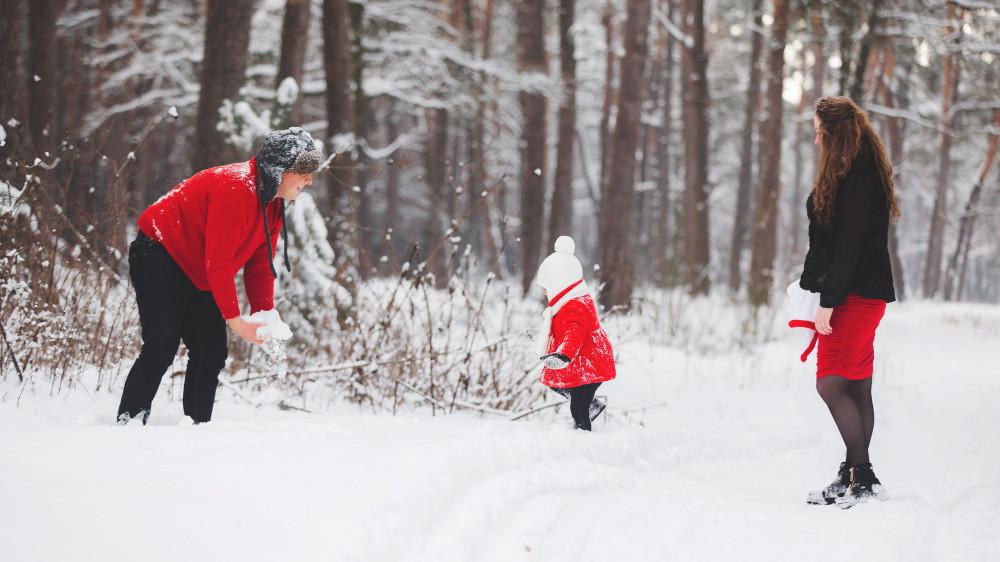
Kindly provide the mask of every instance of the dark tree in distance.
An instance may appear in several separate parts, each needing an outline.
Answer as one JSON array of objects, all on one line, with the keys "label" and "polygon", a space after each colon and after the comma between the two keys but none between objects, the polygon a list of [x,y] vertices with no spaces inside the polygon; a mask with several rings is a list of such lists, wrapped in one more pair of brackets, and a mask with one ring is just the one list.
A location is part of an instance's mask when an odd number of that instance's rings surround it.
[{"label": "dark tree in distance", "polygon": [[[521,169],[521,244],[522,292],[528,294],[539,262],[544,227],[545,185],[547,174],[546,142],[547,102],[543,94],[525,89],[520,94],[522,112],[523,142]],[[518,28],[517,43],[519,69],[523,72],[548,74],[548,65],[544,42],[544,0],[520,0],[517,5]]]},{"label": "dark tree in distance", "polygon": [[753,179],[754,132],[759,102],[761,73],[760,60],[764,40],[763,29],[763,0],[753,0],[751,7],[752,23],[750,29],[751,47],[748,84],[741,141],[741,157],[731,247],[729,274],[729,287],[734,293],[739,290],[742,278],[741,265],[743,251],[746,244],[752,207]]},{"label": "dark tree in distance", "polygon": [[[656,137],[656,159],[657,165],[656,176],[657,206],[655,216],[655,235],[653,239],[655,270],[660,285],[671,285],[676,282],[677,242],[676,220],[672,220],[673,211],[671,189],[671,171],[673,163],[673,156],[671,152],[671,139],[673,134],[674,82],[674,51],[675,39],[663,25],[660,32],[661,42],[662,73],[660,89],[661,97],[661,118],[660,129]],[[665,0],[667,21],[673,22],[674,17],[675,0]]]},{"label": "dark tree in distance", "polygon": [[[24,0],[0,0],[0,12],[6,15],[0,19],[0,52],[5,53],[0,59],[0,82],[4,85],[0,90],[0,126],[4,126],[7,136],[5,146],[0,147],[0,161],[5,161],[8,156],[15,155],[11,162],[16,162],[25,156],[30,144],[27,129],[24,124],[28,123],[27,110],[27,99],[20,57],[20,45],[24,34],[22,28],[22,17],[24,13]],[[16,127],[10,125],[14,121],[21,123]]]},{"label": "dark tree in distance", "polygon": [[685,265],[685,283],[692,295],[703,295],[709,293],[710,281],[708,268],[710,260],[709,235],[709,216],[707,174],[708,152],[708,113],[707,54],[705,49],[704,0],[684,0],[684,8],[682,12],[683,30],[689,44],[682,51],[682,86],[684,109],[682,115],[685,137],[685,186],[683,202],[683,222]]},{"label": "dark tree in distance", "polygon": [[275,83],[276,88],[288,77],[295,80],[300,89],[300,93],[286,123],[281,123],[282,127],[301,124],[302,118],[302,100],[301,91],[311,11],[309,0],[287,0],[282,29],[280,58]]},{"label": "dark tree in distance", "polygon": [[250,23],[256,4],[255,0],[207,0],[204,51],[201,75],[201,87],[197,115],[193,168],[197,171],[224,164],[234,160],[235,156],[227,146],[223,133],[217,129],[220,108],[224,100],[235,98],[244,84],[250,32]]},{"label": "dark tree in distance", "polygon": [[776,254],[777,206],[781,190],[780,179],[783,102],[782,96],[784,72],[784,53],[789,22],[788,0],[773,0],[774,18],[767,44],[767,105],[766,116],[761,129],[760,149],[761,155],[757,196],[751,233],[751,261],[749,289],[750,303],[756,306],[768,304],[774,277],[774,266]]},{"label": "dark tree in distance", "polygon": [[[354,111],[351,98],[351,87],[352,83],[348,4],[347,0],[323,0],[323,49],[326,86],[327,144],[331,153],[337,148],[336,138],[354,137]],[[351,151],[347,150],[335,156],[327,175],[327,191],[321,201],[321,207],[328,223],[328,236],[335,253],[335,263],[341,283],[350,289],[356,283],[353,277],[356,228],[355,227],[357,200],[353,192],[355,181]]]},{"label": "dark tree in distance", "polygon": [[[28,3],[29,39],[28,77],[38,77],[28,80],[28,127],[36,152],[40,154],[50,151],[54,147],[56,131],[52,130],[55,120],[55,102],[58,85],[56,54],[56,22],[65,4],[63,0],[33,0]],[[5,83],[4,88],[10,87]]]},{"label": "dark tree in distance", "polygon": [[611,164],[608,179],[603,186],[600,220],[600,258],[602,288],[599,300],[604,307],[630,306],[634,270],[635,216],[633,205],[635,191],[636,153],[639,137],[647,53],[648,22],[651,9],[651,0],[628,0],[625,39],[625,55],[621,62],[620,83],[630,85],[620,89],[618,113],[612,140]]},{"label": "dark tree in distance", "polygon": [[573,214],[573,195],[572,190],[573,168],[573,145],[575,141],[576,101],[576,64],[572,31],[575,13],[575,0],[560,0],[559,12],[560,54],[560,70],[562,83],[563,99],[558,112],[558,135],[555,178],[551,204],[548,242],[546,249],[554,248],[555,240],[561,235],[570,235],[572,230]]}]

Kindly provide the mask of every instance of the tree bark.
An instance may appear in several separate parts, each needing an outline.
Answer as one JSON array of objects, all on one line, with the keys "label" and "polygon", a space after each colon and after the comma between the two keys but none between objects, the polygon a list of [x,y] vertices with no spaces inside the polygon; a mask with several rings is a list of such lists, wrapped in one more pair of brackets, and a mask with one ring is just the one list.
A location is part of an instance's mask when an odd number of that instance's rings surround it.
[{"label": "tree bark", "polygon": [[571,34],[575,13],[575,0],[561,0],[559,11],[560,53],[560,68],[564,97],[558,113],[558,134],[555,179],[551,203],[548,244],[545,249],[552,249],[557,238],[562,235],[571,235],[573,216],[573,194],[572,190],[573,168],[573,149],[575,138],[576,100],[576,69],[574,47],[574,39]]},{"label": "tree bark", "polygon": [[327,145],[331,151],[342,150],[332,161],[327,177],[327,191],[324,195],[322,207],[328,222],[328,236],[335,253],[335,263],[340,281],[350,288],[355,285],[356,263],[354,257],[355,248],[357,199],[354,195],[354,167],[351,149],[343,149],[344,145],[354,145],[354,112],[350,93],[352,80],[348,4],[347,0],[323,0],[323,44],[326,87]]},{"label": "tree bark", "polygon": [[[402,163],[398,160],[402,157],[398,149],[390,157],[387,168],[386,189],[386,206],[384,217],[387,238],[383,247],[382,254],[395,257],[396,253],[396,243],[395,228],[400,224],[399,211],[401,201],[400,192]],[[399,135],[399,123],[401,116],[397,113],[395,101],[390,98],[387,102],[385,123],[389,142],[393,142]]]},{"label": "tree bark", "polygon": [[293,78],[299,87],[300,93],[292,109],[288,122],[281,124],[285,127],[295,124],[300,124],[302,120],[302,99],[301,90],[303,77],[306,48],[308,44],[308,34],[310,22],[310,2],[306,0],[287,0],[283,23],[281,41],[281,51],[275,84],[276,88],[287,78]]},{"label": "tree bark", "polygon": [[954,135],[955,118],[952,110],[958,99],[958,85],[960,73],[959,55],[963,10],[953,2],[947,2],[947,22],[946,32],[950,49],[944,61],[941,121],[941,141],[939,155],[939,164],[923,280],[923,296],[928,299],[936,296],[940,286],[944,231],[947,220],[947,199],[948,177],[951,160],[950,153]]},{"label": "tree bark", "polygon": [[625,55],[621,62],[620,83],[630,85],[620,89],[618,113],[612,141],[611,164],[608,181],[603,185],[600,221],[600,258],[602,287],[600,300],[604,307],[629,306],[634,272],[635,213],[633,208],[636,166],[636,150],[639,140],[647,51],[648,22],[651,9],[651,0],[628,0],[626,4],[627,16],[625,36]]},{"label": "tree bark", "polygon": [[447,221],[445,209],[448,130],[449,124],[449,113],[444,109],[429,110],[428,134],[425,143],[425,182],[429,190],[428,213],[423,255],[427,263],[427,271],[434,276],[435,286],[441,289],[447,285],[449,275],[446,259],[449,245],[445,239],[444,226]]},{"label": "tree bark", "polygon": [[[677,252],[671,250],[671,239],[678,230],[671,227],[677,225],[671,218],[671,172],[673,160],[670,148],[670,141],[673,133],[674,87],[674,38],[665,27],[661,31],[663,55],[661,97],[661,119],[660,130],[657,136],[656,153],[657,168],[656,175],[657,202],[655,220],[655,240],[653,244],[655,249],[655,269],[660,286],[672,285],[676,279],[675,265]],[[674,0],[664,0],[667,5],[667,19],[672,23],[674,18]]]},{"label": "tree bark", "polygon": [[606,6],[601,22],[605,30],[606,50],[604,87],[602,113],[599,135],[600,151],[600,175],[599,182],[601,186],[607,182],[610,154],[610,122],[611,108],[616,105],[614,83],[615,58],[613,41],[614,25],[613,19],[614,11],[610,1]]},{"label": "tree bark", "polygon": [[[544,222],[545,188],[547,167],[546,132],[547,100],[542,94],[523,90],[520,95],[523,121],[523,144],[521,170],[521,246],[522,292],[527,295],[539,264]],[[517,40],[519,69],[523,72],[548,74],[548,66],[544,43],[544,0],[522,0],[517,4],[518,34]]]},{"label": "tree bark", "polygon": [[[469,147],[469,161],[472,166],[469,177],[468,201],[469,211],[466,237],[470,239],[476,254],[482,256],[481,260],[493,264],[497,259],[498,249],[494,239],[490,216],[489,202],[494,194],[487,194],[486,175],[487,168],[486,147],[487,118],[490,102],[486,94],[492,80],[486,72],[479,72],[475,78],[474,89],[477,101],[475,118],[471,124]],[[479,41],[482,46],[481,56],[484,61],[491,58],[491,42],[494,5],[493,0],[487,0],[483,8]],[[467,32],[469,47],[474,51],[476,47],[476,19],[472,18],[472,30]]]},{"label": "tree bark", "polygon": [[761,75],[760,60],[764,40],[763,29],[763,0],[753,0],[751,8],[753,23],[751,30],[751,51],[749,65],[749,76],[741,144],[741,161],[736,201],[729,268],[729,287],[734,293],[739,290],[741,283],[741,261],[746,242],[752,208],[754,146],[753,141],[756,118],[759,104]]},{"label": "tree bark", "polygon": [[[0,125],[4,128],[7,137],[4,146],[0,147],[0,161],[6,161],[9,156],[12,162],[17,163],[26,157],[30,144],[26,125],[29,121],[27,110],[27,98],[25,90],[24,74],[21,65],[20,47],[23,36],[22,17],[24,6],[24,0],[0,0],[0,12],[6,15],[0,19],[0,52],[5,53],[0,59],[0,82],[5,86],[0,89]],[[15,121],[20,124],[15,126],[10,123]]]},{"label": "tree bark", "polygon": [[[903,162],[904,154],[903,150],[905,137],[905,120],[889,115],[886,120],[889,139],[889,154],[894,173],[894,185],[902,185],[900,172]],[[897,300],[901,301],[906,299],[905,280],[903,273],[902,262],[899,256],[899,243],[896,224],[891,223],[889,227],[889,237],[888,241],[890,261]],[[888,85],[893,82],[896,71],[896,61],[892,50],[888,49],[885,53],[884,74],[886,78],[878,81],[877,91],[881,91],[886,107],[899,109],[900,105],[895,92]]]},{"label": "tree bark", "polygon": [[768,79],[767,94],[767,114],[762,126],[760,144],[761,155],[756,204],[752,228],[751,243],[752,251],[749,290],[750,303],[757,306],[769,303],[774,276],[773,272],[776,252],[777,205],[781,189],[780,178],[783,113],[783,101],[782,97],[784,66],[784,52],[789,22],[788,0],[774,0],[774,18],[767,48]]},{"label": "tree bark", "polygon": [[28,129],[36,152],[40,155],[52,149],[55,145],[55,132],[53,128],[55,117],[54,105],[57,93],[58,85],[56,54],[56,22],[64,5],[63,0],[33,0],[28,2],[29,36],[30,47],[27,72],[28,108]]},{"label": "tree bark", "polygon": [[[824,96],[824,85],[825,59],[823,45],[826,31],[822,18],[818,15],[814,15],[811,22],[811,27],[813,35],[812,50],[814,60],[812,70],[812,102]],[[821,154],[821,146],[813,145],[813,177],[818,176],[819,165]]]},{"label": "tree bark", "polygon": [[854,65],[854,73],[849,91],[849,95],[858,105],[862,105],[865,90],[864,85],[866,72],[870,54],[878,31],[881,25],[880,11],[882,0],[872,0],[869,10],[866,33],[859,43],[857,58]]},{"label": "tree bark", "polygon": [[704,17],[704,0],[685,0],[684,23],[683,31],[690,41],[690,47],[683,49],[682,63],[684,107],[683,119],[686,142],[685,159],[685,186],[683,206],[685,254],[685,282],[692,295],[706,295],[710,288],[709,267],[709,216],[707,182],[708,136],[708,115],[707,56],[705,50]]},{"label": "tree bark", "polygon": [[201,170],[227,163],[235,157],[234,151],[228,148],[223,134],[216,127],[219,120],[219,110],[224,100],[235,98],[245,81],[251,18],[256,4],[255,0],[207,0],[206,5],[205,43],[201,79],[201,90],[198,104],[194,159],[193,166],[195,170]]},{"label": "tree bark", "polygon": [[[993,132],[990,136],[984,165],[978,180],[971,190],[960,221],[958,240],[947,267],[945,279],[945,300],[952,300],[952,294],[956,292],[956,298],[960,300],[964,278],[964,273],[970,247],[974,224],[978,214],[976,208],[981,197],[983,185],[993,165],[997,152],[1000,136]],[[1000,130],[1000,110],[996,110],[993,126],[993,131]]]},{"label": "tree bark", "polygon": [[365,4],[361,2],[349,2],[348,11],[350,22],[350,65],[354,95],[353,116],[353,131],[358,144],[354,185],[357,198],[356,223],[358,228],[356,239],[359,271],[363,279],[369,276],[376,245],[375,220],[372,202],[372,195],[369,191],[370,169],[371,161],[364,148],[370,130],[374,130],[373,119],[368,98],[365,93],[363,80],[364,72],[364,62],[362,40]]}]

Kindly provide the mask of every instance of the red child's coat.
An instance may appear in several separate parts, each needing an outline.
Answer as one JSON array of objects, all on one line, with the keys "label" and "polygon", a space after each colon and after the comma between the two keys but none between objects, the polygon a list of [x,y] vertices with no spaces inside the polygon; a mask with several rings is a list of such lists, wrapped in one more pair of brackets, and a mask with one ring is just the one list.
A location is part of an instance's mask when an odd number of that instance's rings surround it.
[{"label": "red child's coat", "polygon": [[612,347],[607,334],[601,327],[592,297],[588,294],[568,301],[558,311],[552,319],[551,332],[547,353],[560,353],[572,360],[565,368],[556,370],[543,367],[540,380],[546,386],[560,388],[570,388],[586,384],[597,383],[613,380],[616,376]]}]

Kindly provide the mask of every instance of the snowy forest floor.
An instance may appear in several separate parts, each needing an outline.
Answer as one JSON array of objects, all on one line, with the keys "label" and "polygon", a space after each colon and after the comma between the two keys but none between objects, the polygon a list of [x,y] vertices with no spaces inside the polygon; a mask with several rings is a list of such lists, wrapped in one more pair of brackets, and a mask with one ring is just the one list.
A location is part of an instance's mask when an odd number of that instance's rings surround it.
[{"label": "snowy forest floor", "polygon": [[212,424],[185,425],[180,404],[158,395],[150,425],[114,426],[118,392],[23,393],[13,380],[0,384],[0,553],[9,561],[213,560],[450,561],[876,560],[881,561],[994,560],[1000,550],[1000,366],[1000,307],[916,302],[890,305],[876,341],[874,468],[893,499],[846,509],[805,505],[806,493],[832,481],[844,449],[831,418],[814,389],[814,360],[799,364],[790,338],[754,349],[702,355],[634,340],[619,346],[618,379],[601,386],[610,406],[591,434],[571,430],[568,409],[550,410],[516,422],[465,413],[432,417],[426,409],[394,416],[365,413],[347,404],[320,415],[219,401]]}]

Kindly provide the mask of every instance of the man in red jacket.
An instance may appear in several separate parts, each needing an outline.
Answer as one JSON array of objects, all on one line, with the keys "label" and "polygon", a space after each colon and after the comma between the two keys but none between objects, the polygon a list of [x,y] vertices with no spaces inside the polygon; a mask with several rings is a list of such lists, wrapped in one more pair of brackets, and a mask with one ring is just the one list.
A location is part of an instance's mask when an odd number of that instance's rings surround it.
[{"label": "man in red jacket", "polygon": [[[284,228],[284,203],[295,199],[320,165],[321,157],[310,134],[297,127],[270,133],[256,156],[249,161],[203,170],[180,184],[143,212],[138,221],[139,233],[129,250],[130,275],[136,294],[143,340],[141,351],[126,380],[118,413],[118,423],[123,425],[138,417],[145,425],[161,379],[174,360],[181,339],[189,351],[183,391],[183,411],[196,423],[210,421],[220,372],[228,356],[226,325],[245,340],[258,345],[264,341],[256,335],[260,325],[248,322],[241,317],[234,277],[242,269],[251,312],[273,309],[274,278],[278,277],[272,263],[279,232]],[[289,271],[286,236],[285,266]]]}]

